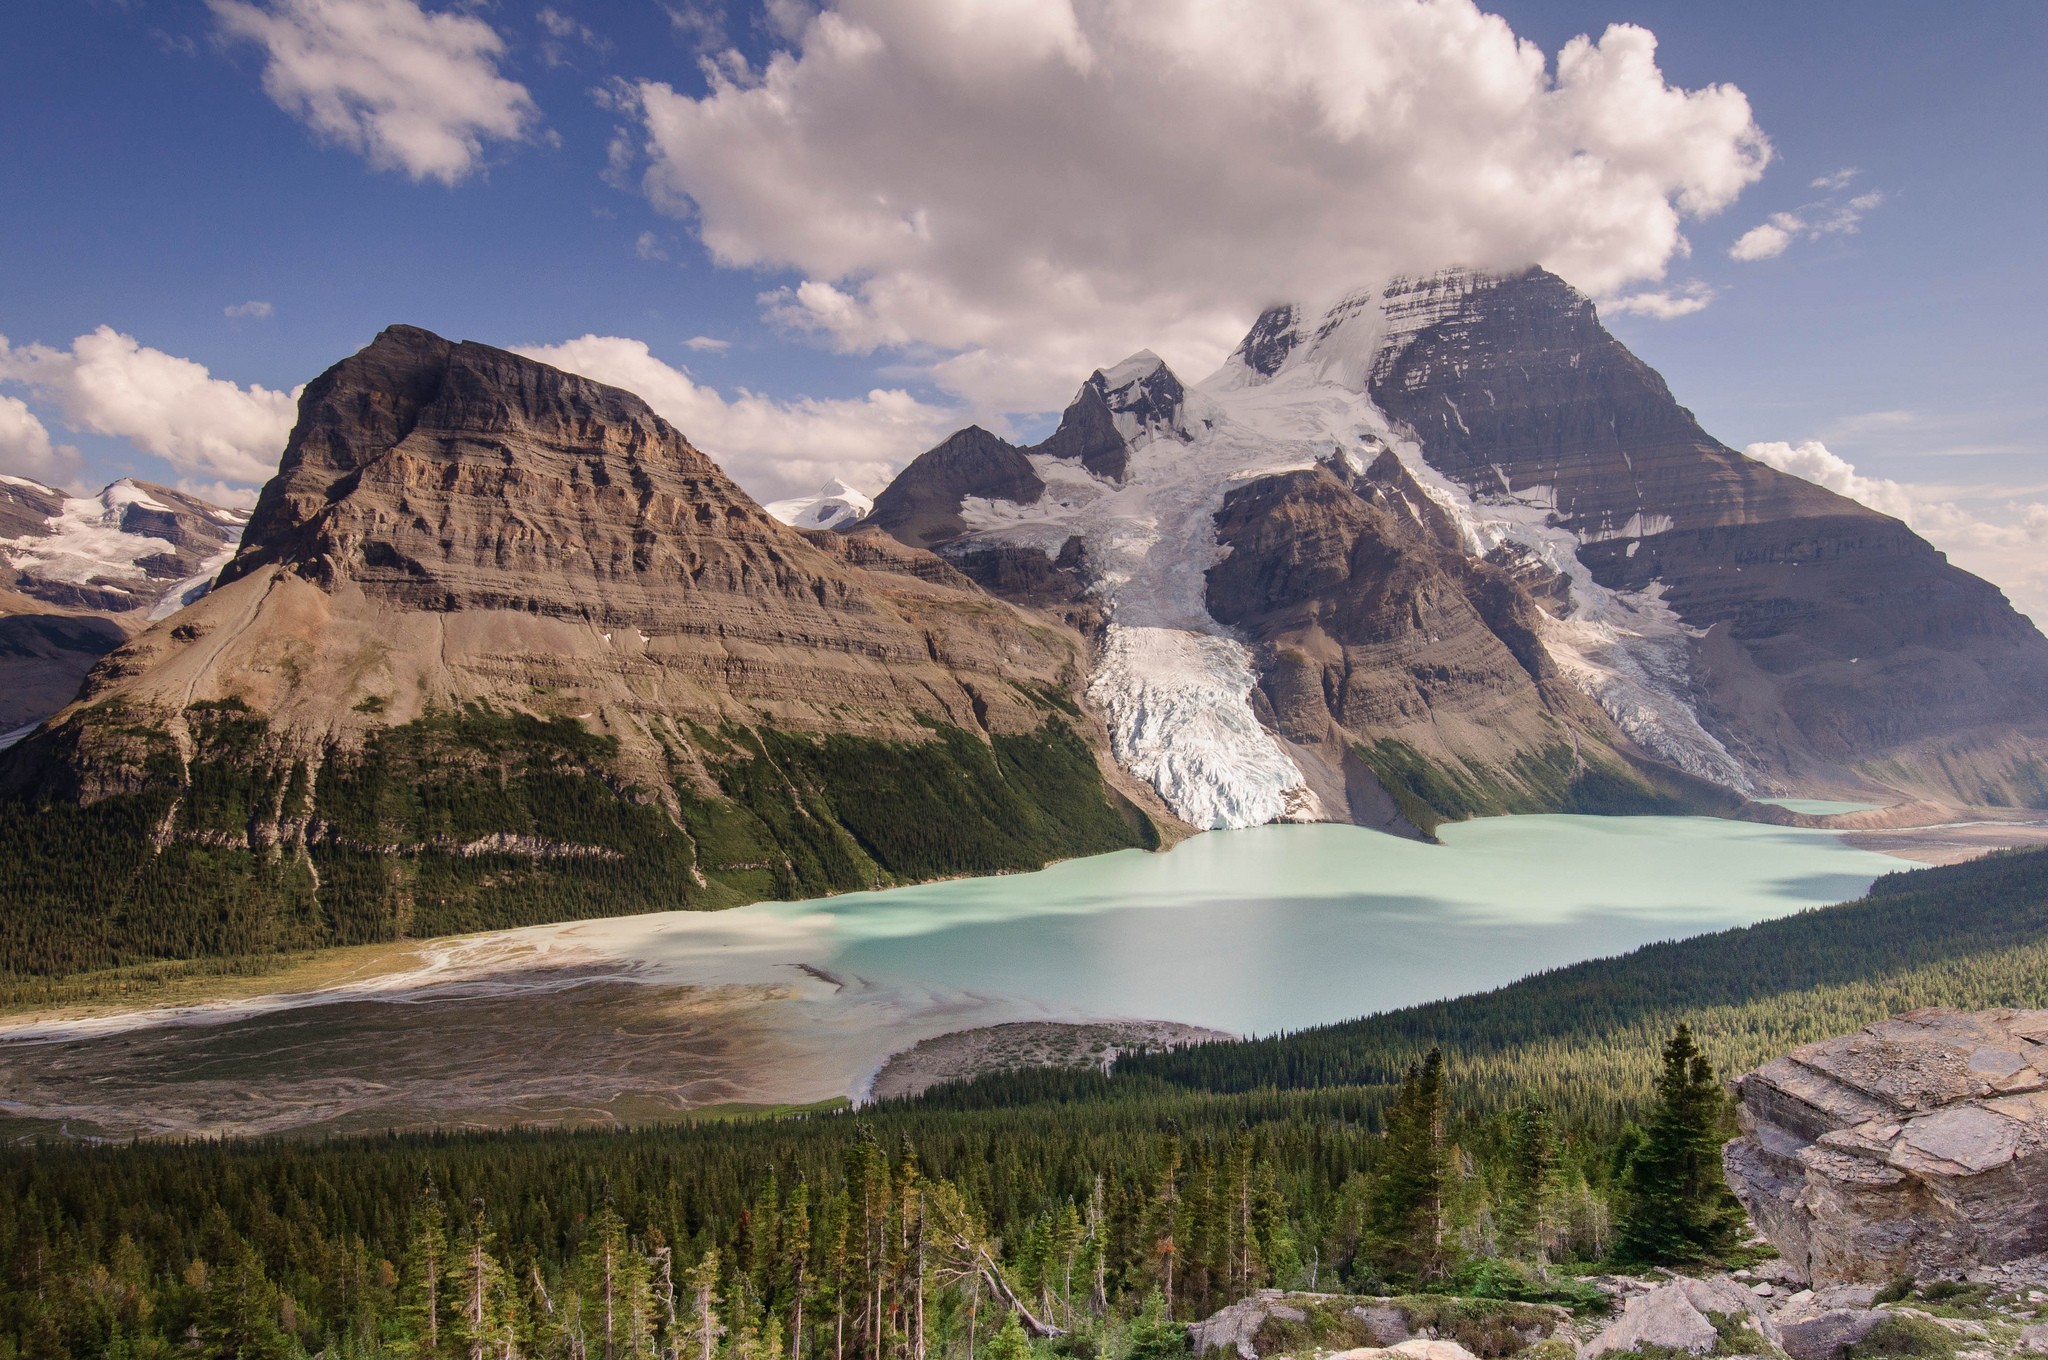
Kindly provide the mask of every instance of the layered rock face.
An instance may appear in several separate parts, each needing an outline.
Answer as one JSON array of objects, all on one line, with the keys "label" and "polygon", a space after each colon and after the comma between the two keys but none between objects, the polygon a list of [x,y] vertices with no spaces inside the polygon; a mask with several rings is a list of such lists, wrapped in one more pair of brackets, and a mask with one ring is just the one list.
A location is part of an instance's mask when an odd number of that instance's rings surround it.
[{"label": "layered rock face", "polygon": [[1990,585],[1957,568],[1900,522],[1744,457],[1707,436],[1657,375],[1601,328],[1591,303],[1542,270],[1504,278],[1453,276],[1389,287],[1385,306],[1413,330],[1374,361],[1369,388],[1383,410],[1413,431],[1428,462],[1479,499],[1541,499],[1556,524],[1579,539],[1578,556],[1602,585],[1625,592],[1656,589],[1687,627],[1701,632],[1693,674],[1707,727],[1769,782],[1857,782],[1966,804],[2048,804],[2040,753],[2048,730],[2048,642]]},{"label": "layered rock face", "polygon": [[46,716],[72,700],[91,665],[142,628],[203,594],[238,542],[246,515],[161,486],[124,478],[92,497],[76,497],[25,479],[0,476],[0,733]]},{"label": "layered rock face", "polygon": [[1885,1280],[1901,1275],[1941,1278],[2048,1250],[2048,1011],[1963,1012],[1931,1007],[1869,1026],[1856,1034],[1804,1046],[1744,1076],[1737,1085],[1743,1134],[1724,1151],[1728,1181],[1757,1224],[1793,1266],[1817,1283]]},{"label": "layered rock face", "polygon": [[[358,938],[827,891],[954,873],[1032,867],[1059,856],[1154,842],[1165,810],[1107,759],[1104,730],[1081,702],[1082,644],[1056,620],[997,601],[933,555],[880,536],[798,531],[775,520],[635,396],[506,352],[397,326],[308,385],[279,473],[262,492],[242,547],[210,594],[112,653],[92,674],[83,700],[0,760],[0,817],[19,816],[49,877],[80,838],[109,837],[108,867],[71,893],[81,914],[144,886],[131,940],[92,961]],[[252,904],[252,926],[212,944],[179,934],[177,902],[190,884]],[[201,872],[173,883],[164,863],[192,847],[212,847]],[[26,869],[0,886],[34,887]],[[142,841],[118,828],[156,826]]]}]

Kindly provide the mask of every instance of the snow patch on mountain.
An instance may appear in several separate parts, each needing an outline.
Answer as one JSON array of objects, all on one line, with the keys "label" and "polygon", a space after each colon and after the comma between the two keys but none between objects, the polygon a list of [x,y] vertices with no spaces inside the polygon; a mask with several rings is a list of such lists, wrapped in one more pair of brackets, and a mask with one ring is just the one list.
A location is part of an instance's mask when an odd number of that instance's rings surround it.
[{"label": "snow patch on mountain", "polygon": [[239,547],[241,535],[239,527],[217,553],[202,562],[197,572],[172,584],[147,615],[147,622],[156,622],[195,602],[207,594],[220,572],[235,555]]},{"label": "snow patch on mountain", "polygon": [[[208,507],[204,514],[222,534],[221,547],[192,574],[165,585],[160,574],[166,564],[175,564],[179,550],[173,542],[149,532],[127,527],[129,512],[135,509],[169,515],[180,514],[180,507],[165,504],[135,482],[125,479],[112,483],[94,497],[64,497],[57,512],[46,519],[38,532],[0,541],[0,556],[20,575],[55,582],[119,591],[135,598],[136,606],[151,605],[150,621],[165,617],[202,596],[234,553],[248,517],[245,512]],[[8,477],[12,484],[48,491],[35,483]]]},{"label": "snow patch on mountain", "polygon": [[873,509],[873,499],[835,478],[814,495],[790,498],[768,503],[763,507],[773,518],[793,527],[816,530],[828,530],[849,527],[865,518]]}]

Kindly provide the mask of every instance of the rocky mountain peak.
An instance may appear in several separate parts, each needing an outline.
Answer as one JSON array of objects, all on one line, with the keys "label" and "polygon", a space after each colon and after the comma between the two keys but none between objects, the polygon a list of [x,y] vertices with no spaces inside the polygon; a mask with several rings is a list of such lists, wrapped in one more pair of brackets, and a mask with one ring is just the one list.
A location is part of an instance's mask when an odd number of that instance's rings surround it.
[{"label": "rocky mountain peak", "polygon": [[1144,439],[1168,436],[1186,441],[1187,436],[1182,411],[1187,395],[1179,379],[1156,354],[1143,349],[1115,366],[1094,371],[1066,409],[1053,436],[1027,451],[1080,462],[1091,474],[1119,483],[1128,475],[1130,447]]},{"label": "rocky mountain peak", "polygon": [[977,425],[970,425],[918,457],[876,499],[868,520],[913,547],[928,548],[961,535],[967,527],[959,509],[966,498],[984,498],[1031,506],[1045,494],[1046,485],[1023,450]]}]

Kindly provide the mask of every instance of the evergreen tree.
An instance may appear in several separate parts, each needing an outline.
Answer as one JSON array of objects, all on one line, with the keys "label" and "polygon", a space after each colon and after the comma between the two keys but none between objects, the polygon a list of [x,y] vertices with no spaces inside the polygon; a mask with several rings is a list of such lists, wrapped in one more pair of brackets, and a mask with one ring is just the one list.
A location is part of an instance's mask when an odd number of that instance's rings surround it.
[{"label": "evergreen tree", "polygon": [[715,1249],[706,1253],[685,1278],[692,1302],[689,1324],[695,1360],[716,1360],[718,1339],[725,1330],[715,1309],[720,1273],[719,1255]]},{"label": "evergreen tree", "polygon": [[448,1244],[444,1209],[431,1177],[422,1179],[414,1202],[402,1280],[402,1311],[416,1360],[434,1360],[444,1354],[446,1316],[443,1307],[444,1276],[448,1263]]},{"label": "evergreen tree", "polygon": [[237,1238],[228,1248],[226,1260],[209,1277],[196,1330],[205,1360],[286,1360],[298,1351],[279,1324],[280,1294],[251,1248]]},{"label": "evergreen tree", "polygon": [[1622,1175],[1622,1213],[1614,1253],[1619,1261],[1632,1265],[1679,1264],[1719,1259],[1734,1245],[1742,1220],[1741,1210],[1725,1184],[1720,1156],[1728,1100],[1688,1027],[1681,1023],[1663,1049],[1663,1070],[1656,1084],[1655,1100],[1640,1142],[1628,1160]]},{"label": "evergreen tree", "polygon": [[1372,1266],[1387,1277],[1434,1281],[1446,1273],[1444,1202],[1447,1165],[1444,1064],[1440,1051],[1432,1048],[1420,1062],[1409,1066],[1386,1120],[1381,1163],[1369,1203],[1365,1249]]},{"label": "evergreen tree", "polygon": [[445,1295],[451,1305],[445,1324],[450,1350],[468,1360],[483,1360],[508,1353],[516,1327],[509,1280],[494,1251],[482,1206],[474,1206],[471,1222],[458,1249],[449,1252],[445,1275]]},{"label": "evergreen tree", "polygon": [[1547,1110],[1539,1104],[1522,1105],[1509,1118],[1505,1172],[1499,1208],[1500,1245],[1505,1255],[1529,1257],[1545,1263],[1554,1234],[1555,1210],[1559,1192],[1557,1172],[1558,1156],[1556,1134]]},{"label": "evergreen tree", "polygon": [[1014,1311],[1007,1314],[1003,1327],[989,1341],[984,1352],[984,1360],[1031,1360],[1030,1340],[1019,1320],[1018,1315]]}]

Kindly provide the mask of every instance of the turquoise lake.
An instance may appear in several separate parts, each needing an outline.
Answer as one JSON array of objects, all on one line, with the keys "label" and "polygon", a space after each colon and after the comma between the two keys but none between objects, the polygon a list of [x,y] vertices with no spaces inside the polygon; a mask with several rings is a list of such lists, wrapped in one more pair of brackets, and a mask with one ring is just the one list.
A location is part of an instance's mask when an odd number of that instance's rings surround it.
[{"label": "turquoise lake", "polygon": [[645,961],[691,973],[712,958],[800,961],[877,992],[930,1004],[1027,1003],[1030,1014],[1175,1020],[1249,1034],[1292,1029],[1499,986],[1532,972],[1855,898],[1879,875],[1911,866],[1818,832],[1711,819],[1524,816],[1446,825],[1434,847],[1345,826],[1278,826],[1198,835],[1165,854],[1126,852],[1060,864],[1039,873],[964,880],[797,903],[762,903],[709,918],[639,917],[610,943]]}]

